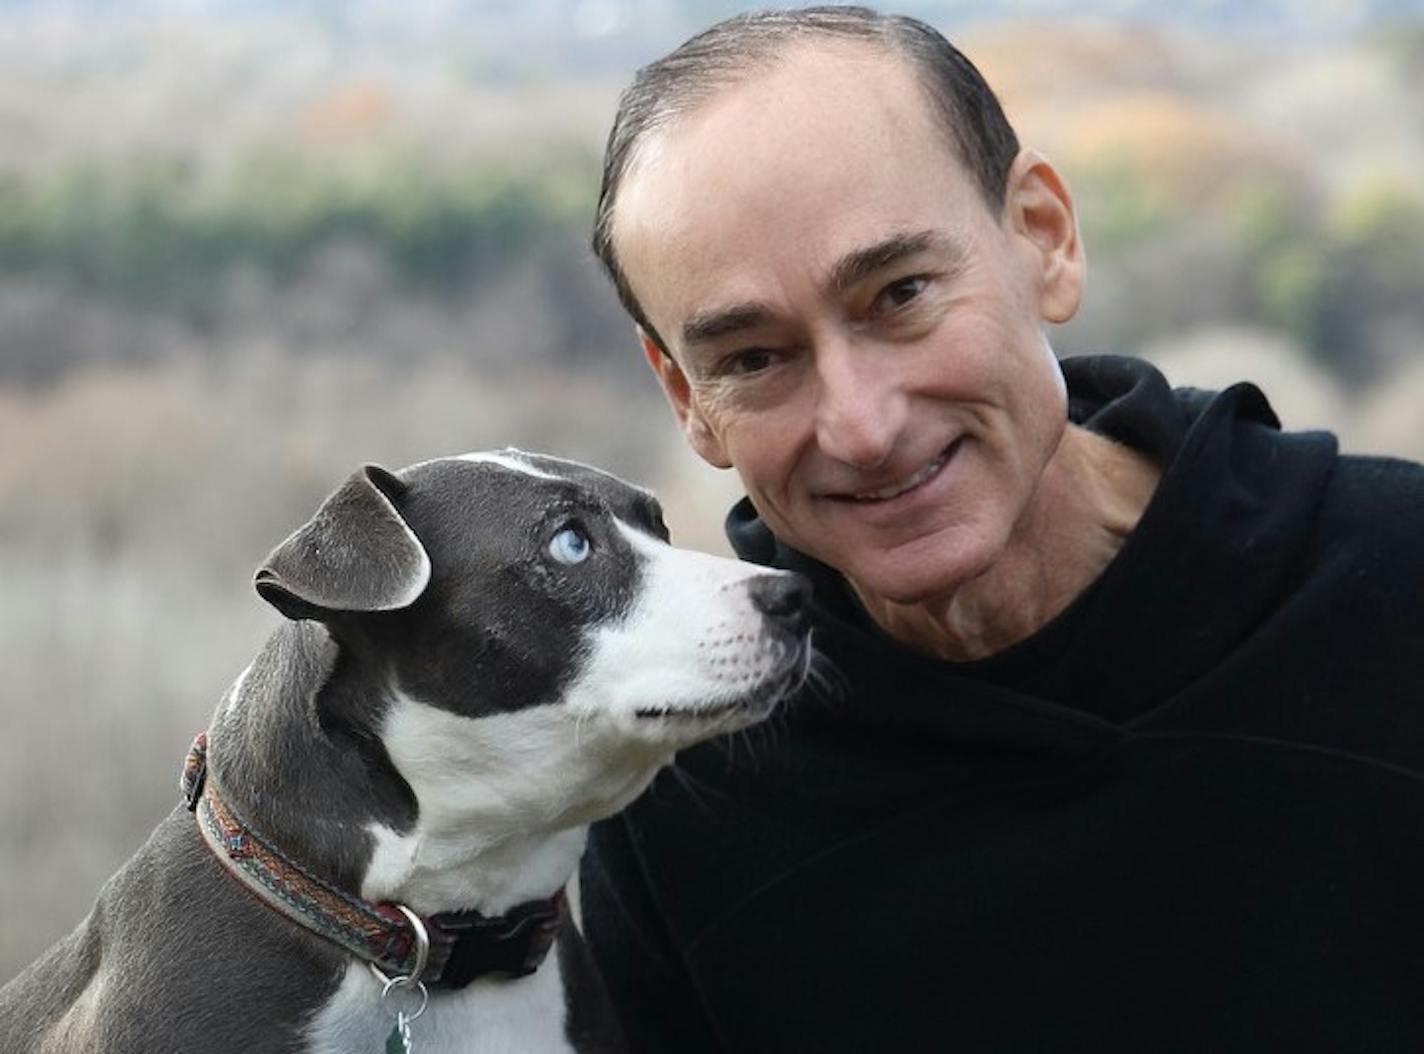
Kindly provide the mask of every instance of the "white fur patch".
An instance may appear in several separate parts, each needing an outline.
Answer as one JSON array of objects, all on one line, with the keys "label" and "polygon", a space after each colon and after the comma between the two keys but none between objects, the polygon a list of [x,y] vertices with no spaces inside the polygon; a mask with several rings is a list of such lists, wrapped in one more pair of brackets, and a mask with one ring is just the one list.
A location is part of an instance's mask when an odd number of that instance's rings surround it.
[{"label": "white fur patch", "polygon": [[[513,448],[508,448],[498,451],[481,451],[443,456],[414,463],[400,470],[400,475],[444,461],[460,461],[478,464],[488,464],[527,476],[540,479],[556,479],[561,478],[543,471],[528,462],[523,452]],[[578,463],[569,462],[572,466]]]},{"label": "white fur patch", "polygon": [[541,479],[556,479],[561,478],[543,471],[522,459],[520,452],[511,448],[504,451],[470,453],[458,456],[455,460],[496,465],[511,471]]},{"label": "white fur patch", "polygon": [[[533,455],[512,447],[501,450],[472,452],[424,461],[408,466],[405,472],[444,460],[453,460],[479,464],[489,464],[538,479],[555,480],[565,477],[545,470],[534,464],[530,457],[536,456],[540,462],[549,462],[581,471],[592,471],[607,475],[600,470],[580,462],[544,453]],[[620,479],[623,485],[650,498],[656,497],[651,490]]]},{"label": "white fur patch", "polygon": [[[566,1006],[556,951],[552,951],[536,973],[516,981],[477,980],[458,992],[431,992],[426,1013],[411,1023],[412,1047],[423,1054],[572,1054],[574,1049],[565,1035]],[[315,1014],[306,1029],[308,1054],[382,1054],[395,1019],[381,1001],[381,987],[363,963],[348,966],[340,986],[328,1002]]]},{"label": "white fur patch", "polygon": [[[747,697],[783,668],[786,647],[766,631],[765,617],[754,607],[747,587],[753,579],[782,573],[734,560],[669,546],[619,523],[627,542],[643,558],[643,587],[631,613],[620,622],[596,629],[585,670],[566,694],[564,705],[579,715],[609,715],[630,729],[647,723],[637,713],[646,707],[695,712]],[[748,716],[732,714],[723,728],[711,729],[688,724],[689,738],[675,748],[746,722]]]},{"label": "white fur patch", "polygon": [[399,899],[421,913],[474,908],[486,914],[499,914],[522,902],[552,896],[570,877],[584,848],[585,826],[612,795],[609,813],[631,799],[626,776],[620,777],[606,758],[576,748],[577,722],[561,708],[546,706],[476,718],[465,717],[398,694],[385,720],[381,736],[394,765],[410,785],[419,804],[418,824],[404,836],[374,824],[375,851],[361,891],[369,899]]}]

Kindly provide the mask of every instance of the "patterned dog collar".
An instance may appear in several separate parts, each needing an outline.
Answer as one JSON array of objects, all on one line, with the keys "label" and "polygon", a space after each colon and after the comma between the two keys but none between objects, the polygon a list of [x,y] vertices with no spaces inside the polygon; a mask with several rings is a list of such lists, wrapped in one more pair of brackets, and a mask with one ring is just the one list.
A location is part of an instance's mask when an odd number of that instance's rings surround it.
[{"label": "patterned dog collar", "polygon": [[429,955],[420,976],[415,975],[419,957],[416,930],[399,905],[387,902],[371,903],[312,875],[246,823],[221,796],[207,770],[208,733],[201,732],[186,757],[179,782],[185,807],[194,812],[203,840],[229,872],[271,909],[392,977],[407,977],[433,988],[458,989],[483,976],[521,977],[536,971],[547,955],[566,913],[566,898],[562,890],[549,899],[524,903],[501,916],[486,916],[474,911],[458,911],[419,917],[429,937]]}]

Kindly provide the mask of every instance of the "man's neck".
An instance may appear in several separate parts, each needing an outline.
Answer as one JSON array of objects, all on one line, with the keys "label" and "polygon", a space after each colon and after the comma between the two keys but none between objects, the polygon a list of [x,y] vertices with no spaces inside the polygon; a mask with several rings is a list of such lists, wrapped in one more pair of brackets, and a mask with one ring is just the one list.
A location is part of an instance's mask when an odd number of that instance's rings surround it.
[{"label": "man's neck", "polygon": [[1001,553],[988,570],[943,596],[910,606],[876,597],[852,585],[870,615],[889,635],[919,651],[953,662],[983,659],[1028,638],[1068,607],[1105,569],[1135,527],[1155,490],[1161,471],[1149,458],[1127,447],[1070,424],[1049,463],[1032,500]]}]

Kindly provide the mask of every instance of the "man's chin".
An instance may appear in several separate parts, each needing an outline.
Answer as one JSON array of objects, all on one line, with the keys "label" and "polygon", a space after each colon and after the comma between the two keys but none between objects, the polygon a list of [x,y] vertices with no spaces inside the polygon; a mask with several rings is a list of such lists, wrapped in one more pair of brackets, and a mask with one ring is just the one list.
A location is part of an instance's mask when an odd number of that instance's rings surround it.
[{"label": "man's chin", "polygon": [[904,607],[930,606],[942,601],[947,601],[963,583],[964,579],[947,579],[936,576],[931,580],[921,576],[907,582],[896,576],[872,576],[857,578],[847,576],[848,581],[864,606],[871,612],[887,606]]},{"label": "man's chin", "polygon": [[995,547],[966,545],[961,537],[948,544],[946,539],[925,539],[926,544],[901,545],[893,550],[858,555],[842,561],[841,570],[863,603],[872,608],[878,605],[913,606],[929,605],[948,600],[962,587],[987,571],[993,564]]}]

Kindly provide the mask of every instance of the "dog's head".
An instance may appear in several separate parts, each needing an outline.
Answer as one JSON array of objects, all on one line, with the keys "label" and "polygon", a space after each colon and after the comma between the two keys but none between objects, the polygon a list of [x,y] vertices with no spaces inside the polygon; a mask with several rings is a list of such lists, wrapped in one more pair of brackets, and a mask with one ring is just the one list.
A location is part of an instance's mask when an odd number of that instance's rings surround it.
[{"label": "dog's head", "polygon": [[729,559],[672,548],[653,495],[596,469],[558,459],[507,451],[424,462],[394,474],[370,465],[358,471],[270,556],[255,578],[258,592],[288,617],[324,622],[345,655],[383,682],[387,702],[375,731],[398,770],[416,793],[424,823],[431,810],[463,809],[489,824],[555,826],[587,822],[627,804],[677,748],[761,720],[804,675],[809,658],[805,580]]}]

